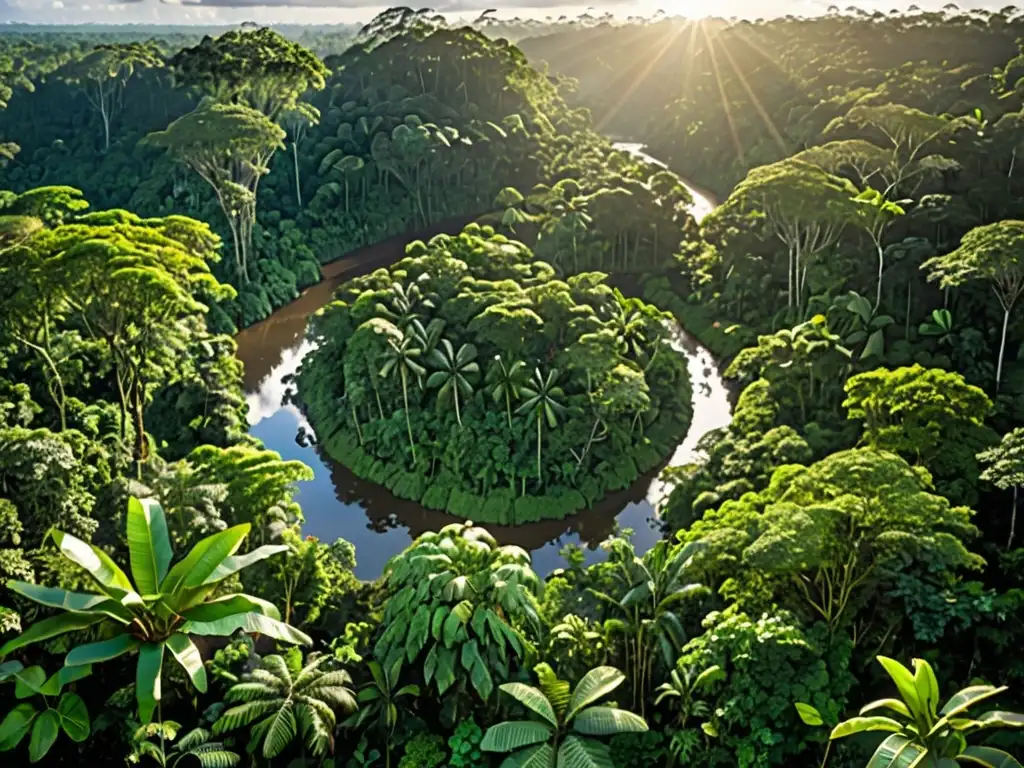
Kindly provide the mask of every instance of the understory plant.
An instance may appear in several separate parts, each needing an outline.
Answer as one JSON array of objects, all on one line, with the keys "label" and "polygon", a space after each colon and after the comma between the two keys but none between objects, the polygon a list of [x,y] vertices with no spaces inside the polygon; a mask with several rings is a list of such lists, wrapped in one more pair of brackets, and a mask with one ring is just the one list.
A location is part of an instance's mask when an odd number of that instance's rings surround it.
[{"label": "understory plant", "polygon": [[559,679],[549,665],[543,663],[534,668],[541,687],[537,688],[520,683],[510,683],[499,686],[502,692],[514,699],[538,719],[509,721],[490,727],[485,734],[481,746],[486,752],[515,753],[505,763],[517,765],[551,768],[572,768],[611,765],[611,754],[607,745],[591,737],[646,732],[648,728],[646,721],[638,715],[609,705],[596,705],[597,701],[610,694],[625,681],[625,676],[613,667],[598,667],[587,673],[571,693],[569,683]]}]

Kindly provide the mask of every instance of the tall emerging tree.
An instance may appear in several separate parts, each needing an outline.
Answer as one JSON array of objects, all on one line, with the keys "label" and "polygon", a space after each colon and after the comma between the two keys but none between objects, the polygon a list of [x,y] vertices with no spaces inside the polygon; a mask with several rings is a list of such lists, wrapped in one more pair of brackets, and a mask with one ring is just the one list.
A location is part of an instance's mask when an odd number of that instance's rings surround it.
[{"label": "tall emerging tree", "polygon": [[1002,436],[1000,444],[978,454],[978,461],[989,466],[979,475],[982,480],[992,483],[1001,490],[1012,489],[1013,497],[1010,520],[1010,526],[1006,549],[1011,550],[1015,536],[1018,490],[1024,483],[1024,428],[1018,428]]},{"label": "tall emerging tree", "polygon": [[845,226],[856,217],[856,204],[852,201],[858,192],[850,181],[832,175],[810,163],[794,159],[788,159],[773,164],[754,168],[721,205],[707,218],[711,220],[746,215],[752,212],[763,215],[768,234],[777,238],[786,246],[788,256],[787,279],[787,307],[799,309],[808,267],[814,257],[836,241]]},{"label": "tall emerging tree", "polygon": [[80,86],[89,102],[101,117],[104,135],[104,152],[110,147],[110,128],[113,117],[123,107],[123,93],[126,85],[139,68],[158,68],[164,65],[163,58],[153,43],[132,42],[99,45],[79,60],[70,62],[58,72],[63,80]]},{"label": "tall emerging tree", "polygon": [[272,122],[279,122],[286,112],[295,108],[304,93],[323,90],[329,70],[314,53],[269,28],[230,30],[216,38],[207,36],[195,47],[182,49],[169,62],[178,85],[195,88],[220,103],[243,105],[260,112]]},{"label": "tall emerging tree", "polygon": [[903,215],[905,211],[900,204],[886,199],[881,193],[874,189],[868,189],[854,197],[855,202],[862,204],[862,215],[859,221],[860,225],[868,235],[876,249],[878,257],[878,269],[876,291],[876,300],[874,306],[876,313],[881,303],[884,263],[883,237],[889,226],[896,217]]},{"label": "tall emerging tree", "polygon": [[163,509],[154,502],[130,498],[127,513],[127,533],[132,581],[102,549],[56,529],[50,534],[63,556],[88,574],[98,591],[85,593],[18,581],[8,582],[8,587],[26,599],[65,612],[37,622],[0,648],[0,658],[33,643],[92,627],[106,633],[106,639],[75,646],[66,656],[65,666],[75,667],[108,661],[135,651],[138,655],[136,685],[139,719],[148,724],[160,703],[162,666],[166,651],[170,651],[199,692],[207,691],[207,675],[192,635],[229,637],[237,631],[256,632],[284,642],[311,645],[311,638],[281,621],[277,609],[267,601],[237,592],[210,598],[222,582],[248,566],[288,549],[278,545],[266,545],[244,555],[235,555],[251,529],[249,523],[236,526],[199,541],[185,558],[171,566],[173,554]]},{"label": "tall emerging tree", "polygon": [[242,105],[212,104],[187,114],[171,123],[166,130],[149,134],[142,142],[164,149],[181,160],[194,171],[213,189],[230,228],[234,248],[235,270],[241,280],[248,283],[253,229],[256,213],[256,194],[261,177],[267,173],[269,160],[275,151],[283,145],[284,131],[260,112]]},{"label": "tall emerging tree", "polygon": [[938,280],[942,288],[956,287],[975,280],[985,280],[990,283],[1003,311],[1003,320],[996,374],[996,389],[1000,386],[1010,313],[1024,290],[1024,220],[1005,220],[973,228],[962,238],[960,247],[948,254],[930,259],[921,266],[929,273],[928,280]]}]

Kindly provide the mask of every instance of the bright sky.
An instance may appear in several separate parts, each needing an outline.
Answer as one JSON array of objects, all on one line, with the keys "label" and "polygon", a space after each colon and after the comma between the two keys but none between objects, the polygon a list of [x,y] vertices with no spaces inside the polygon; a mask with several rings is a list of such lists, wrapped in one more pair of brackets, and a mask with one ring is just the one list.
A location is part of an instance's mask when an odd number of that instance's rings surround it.
[{"label": "bright sky", "polygon": [[[381,0],[139,0],[117,3],[100,0],[0,0],[0,22],[14,22],[48,24],[129,24],[148,23],[171,24],[238,24],[245,21],[260,23],[325,24],[367,21],[386,6],[377,5]],[[822,13],[834,0],[718,0],[711,4],[697,0],[592,0],[592,5],[563,5],[564,0],[502,0],[438,0],[429,6],[441,11],[462,12],[471,18],[485,8],[497,8],[499,17],[578,15],[588,10],[595,15],[609,10],[619,16],[650,15],[660,9],[671,15],[701,17],[712,14],[720,16],[767,17],[789,13],[808,16]],[[852,0],[866,10],[903,8],[910,3],[888,0]],[[981,7],[999,8],[1000,4],[966,0],[958,3],[962,8]],[[917,2],[920,7],[942,7],[948,0]],[[837,5],[848,6],[851,0],[838,0]]]}]

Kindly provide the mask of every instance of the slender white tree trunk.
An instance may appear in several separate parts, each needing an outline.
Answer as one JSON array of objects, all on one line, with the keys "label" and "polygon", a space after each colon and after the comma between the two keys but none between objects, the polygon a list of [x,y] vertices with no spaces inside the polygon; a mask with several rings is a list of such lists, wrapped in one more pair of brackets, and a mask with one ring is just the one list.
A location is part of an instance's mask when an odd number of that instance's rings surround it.
[{"label": "slender white tree trunk", "polygon": [[881,240],[880,239],[875,243],[878,257],[878,270],[876,294],[876,300],[874,308],[875,312],[877,312],[880,306],[883,280],[884,254],[881,244]]},{"label": "slender white tree trunk", "polygon": [[1015,529],[1017,510],[1018,487],[1014,485],[1013,492],[1013,505],[1011,514],[1010,529],[1006,550],[1011,550],[1015,534]]},{"label": "slender white tree trunk", "polygon": [[996,391],[998,392],[1001,380],[1001,376],[1007,333],[1008,323],[1010,311],[1009,308],[1004,308],[1004,319],[1002,328],[1001,341],[998,358],[996,377]]}]

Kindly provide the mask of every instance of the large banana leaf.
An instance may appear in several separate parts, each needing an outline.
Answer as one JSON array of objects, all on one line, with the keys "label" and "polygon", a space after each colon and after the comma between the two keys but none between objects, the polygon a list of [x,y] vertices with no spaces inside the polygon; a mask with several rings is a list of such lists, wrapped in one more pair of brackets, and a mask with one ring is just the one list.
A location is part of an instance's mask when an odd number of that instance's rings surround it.
[{"label": "large banana leaf", "polygon": [[520,683],[508,683],[500,686],[500,690],[512,697],[529,709],[540,716],[553,727],[558,727],[558,722],[554,710],[551,704],[541,691],[533,687]]},{"label": "large banana leaf", "polygon": [[891,734],[881,743],[872,756],[866,768],[908,768],[923,755],[921,749],[909,739],[901,734]]},{"label": "large banana leaf", "polygon": [[228,557],[234,554],[250,530],[250,524],[242,524],[214,534],[199,541],[185,558],[173,566],[161,583],[159,591],[168,597],[165,598],[171,610],[178,610],[185,607],[182,603],[188,590],[200,587]]},{"label": "large banana leaf", "polygon": [[180,631],[185,634],[228,637],[240,629],[247,633],[255,633],[262,634],[277,640],[294,644],[312,646],[312,638],[289,625],[261,614],[251,612],[227,616],[211,621],[187,621],[180,627]]},{"label": "large banana leaf", "polygon": [[139,649],[136,679],[136,694],[140,721],[144,724],[150,723],[154,712],[161,699],[161,674],[164,651],[164,643],[143,643]]},{"label": "large banana leaf", "polygon": [[280,614],[277,608],[271,603],[260,598],[244,594],[238,593],[223,596],[188,609],[180,613],[186,620],[207,622],[242,613],[260,613],[274,619],[280,620]]},{"label": "large banana leaf", "polygon": [[968,746],[958,758],[959,761],[967,764],[983,766],[985,768],[1022,768],[1021,763],[1011,755],[1001,750],[992,747],[982,746]]},{"label": "large banana leaf", "polygon": [[128,633],[123,633],[109,639],[77,646],[68,653],[64,663],[69,666],[78,666],[108,661],[130,652],[139,647],[140,641]]},{"label": "large banana leaf", "polygon": [[104,551],[69,534],[55,530],[50,534],[63,555],[89,573],[104,592],[125,605],[142,605],[142,599],[135,591],[127,576]]},{"label": "large banana leaf", "polygon": [[1006,691],[1006,686],[977,685],[962,689],[948,700],[941,710],[942,715],[948,717],[954,717],[962,713],[975,704]]},{"label": "large banana leaf", "polygon": [[69,632],[87,628],[106,620],[107,616],[103,614],[73,614],[69,613],[56,616],[34,623],[29,629],[0,647],[0,657],[4,657],[14,651],[33,643],[49,639]]},{"label": "large banana leaf", "polygon": [[500,768],[553,768],[555,764],[555,754],[550,744],[545,743],[533,746],[515,753],[511,755],[503,761]]},{"label": "large banana leaf", "polygon": [[199,650],[187,636],[181,633],[176,633],[167,639],[166,646],[191,679],[193,684],[200,693],[205,693],[207,689],[207,676]]},{"label": "large banana leaf", "polygon": [[166,521],[162,507],[153,499],[141,500],[131,496],[128,503],[126,528],[129,550],[131,571],[139,590],[145,595],[154,595],[160,591],[160,585],[167,573],[172,559],[172,550]]},{"label": "large banana leaf", "polygon": [[924,713],[924,705],[918,693],[913,674],[904,666],[894,659],[878,655],[877,659],[895,683],[902,698],[913,715],[915,720],[922,720]]},{"label": "large banana leaf", "polygon": [[624,710],[605,706],[596,706],[587,708],[577,714],[572,723],[573,729],[579,733],[602,736],[623,733],[636,733],[648,731],[648,726],[644,719],[638,715]]},{"label": "large banana leaf", "polygon": [[613,667],[601,666],[588,672],[575,688],[569,700],[566,718],[567,723],[585,707],[616,689],[625,679],[623,673]]},{"label": "large banana leaf", "polygon": [[57,588],[13,580],[7,582],[8,588],[26,598],[42,605],[76,613],[101,613],[127,625],[134,617],[123,605],[106,595],[72,592]]},{"label": "large banana leaf", "polygon": [[891,718],[880,716],[872,717],[855,717],[838,724],[831,733],[830,738],[834,740],[858,733],[876,731],[886,731],[897,733],[904,729],[901,723]]},{"label": "large banana leaf", "polygon": [[579,738],[575,736],[568,736],[559,748],[557,764],[559,768],[615,768],[608,749],[604,744],[592,740]]},{"label": "large banana leaf", "polygon": [[553,730],[545,724],[534,721],[508,721],[488,728],[479,747],[484,751],[504,753],[509,752],[546,741],[551,738]]},{"label": "large banana leaf", "polygon": [[203,585],[214,584],[255,563],[288,550],[288,545],[264,545],[244,555],[238,556],[230,556],[224,559],[220,565],[204,580]]}]

